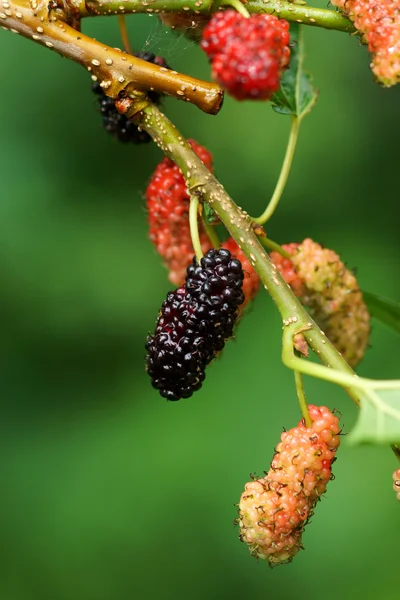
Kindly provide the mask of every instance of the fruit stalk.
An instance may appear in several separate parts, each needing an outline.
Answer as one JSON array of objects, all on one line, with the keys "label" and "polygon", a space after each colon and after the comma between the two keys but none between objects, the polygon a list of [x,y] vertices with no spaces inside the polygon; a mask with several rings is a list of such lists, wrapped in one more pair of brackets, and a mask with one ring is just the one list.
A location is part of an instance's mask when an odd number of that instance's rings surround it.
[{"label": "fruit stalk", "polygon": [[216,248],[220,245],[220,241],[217,233],[207,220],[203,217],[202,220],[204,229],[213,247]]},{"label": "fruit stalk", "polygon": [[203,255],[200,238],[198,224],[199,213],[198,215],[199,207],[199,201],[197,196],[192,196],[190,200],[189,220],[190,224],[190,230],[193,247],[196,257],[199,263]]},{"label": "fruit stalk", "polygon": [[254,219],[254,222],[258,224],[263,225],[269,220],[275,211],[283,194],[289,175],[296,147],[297,143],[301,120],[297,115],[292,115],[292,120],[290,133],[287,147],[279,178],[272,196],[266,208],[260,217]]},{"label": "fruit stalk", "polygon": [[126,22],[125,15],[121,14],[119,15],[118,16],[118,23],[120,31],[121,38],[123,45],[125,51],[130,54],[133,54],[130,44],[128,32]]},{"label": "fruit stalk", "polygon": [[309,414],[307,404],[303,382],[302,374],[299,371],[295,370],[294,373],[296,389],[300,408],[302,413],[305,424],[308,428],[312,427],[312,421]]},{"label": "fruit stalk", "polygon": [[[125,14],[137,13],[183,12],[187,14],[211,14],[215,5],[214,0],[204,0],[200,3],[196,0],[156,0],[145,2],[138,0],[94,0],[78,0],[74,5],[82,17],[99,15],[110,16],[121,13]],[[311,7],[304,4],[297,4],[283,0],[249,0],[245,6],[249,13],[273,14],[286,20],[313,26],[350,33],[354,32],[355,28],[351,21],[341,14],[333,10]]]}]

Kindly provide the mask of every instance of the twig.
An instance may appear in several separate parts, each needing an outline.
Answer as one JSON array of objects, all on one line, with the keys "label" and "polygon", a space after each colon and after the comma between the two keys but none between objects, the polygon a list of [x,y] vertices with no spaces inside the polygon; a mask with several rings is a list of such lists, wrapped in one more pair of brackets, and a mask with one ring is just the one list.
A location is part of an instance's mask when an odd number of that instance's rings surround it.
[{"label": "twig", "polygon": [[[214,9],[214,0],[77,0],[73,3],[82,17],[98,15],[108,16],[118,14],[141,13],[180,12],[187,14],[193,13],[198,15],[211,14]],[[244,4],[249,13],[274,14],[289,21],[293,21],[308,25],[350,33],[355,31],[353,23],[339,12],[332,10],[317,8],[303,4],[298,4],[283,0],[250,0]]]},{"label": "twig", "polygon": [[136,96],[138,100],[137,106],[138,110],[147,103],[145,92],[151,90],[167,94],[194,104],[206,113],[215,114],[220,110],[224,93],[218,85],[193,78],[150,63],[105,45],[79,32],[60,18],[60,11],[47,11],[47,3],[42,3],[38,6],[35,0],[31,4],[26,0],[9,0],[7,4],[9,8],[0,11],[0,25],[4,28],[20,34],[80,64],[90,72],[93,80],[99,81],[106,94],[115,99],[123,92]]},{"label": "twig", "polygon": [[[148,105],[134,118],[135,122],[148,132],[163,151],[168,156],[178,165],[184,176],[190,193],[200,193],[213,209],[247,257],[276,304],[283,320],[284,327],[294,335],[300,328],[305,327],[304,337],[319,357],[326,365],[350,375],[355,375],[351,368],[311,318],[279,273],[255,235],[252,222],[247,213],[237,206],[224,189],[198,157],[187,142],[172,123],[153,105]],[[125,114],[129,117],[129,110],[127,106]]]}]

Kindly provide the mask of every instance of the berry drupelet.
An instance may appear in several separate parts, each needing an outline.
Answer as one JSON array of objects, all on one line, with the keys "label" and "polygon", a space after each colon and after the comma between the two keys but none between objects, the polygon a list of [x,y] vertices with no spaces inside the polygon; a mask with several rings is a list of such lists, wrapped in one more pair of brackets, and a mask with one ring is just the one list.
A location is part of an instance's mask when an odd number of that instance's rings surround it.
[{"label": "berry drupelet", "polygon": [[[120,142],[138,144],[150,142],[151,138],[147,132],[139,129],[136,124],[131,121],[124,115],[120,114],[115,106],[114,100],[106,95],[99,83],[94,83],[92,87],[93,92],[97,95],[104,128]],[[164,59],[149,52],[140,52],[133,55],[138,58],[157,65],[168,68]],[[159,104],[161,96],[158,92],[151,91],[147,94],[152,102]]]},{"label": "berry drupelet", "polygon": [[146,345],[147,352],[146,368],[154,386],[166,400],[176,400],[189,397],[200,388],[205,377],[205,368],[224,346],[226,340],[232,336],[235,323],[239,313],[238,308],[244,299],[242,288],[244,276],[240,261],[232,257],[227,249],[208,250],[199,265],[195,257],[187,269],[187,276],[185,285],[168,294],[162,305],[154,334],[148,337]]}]

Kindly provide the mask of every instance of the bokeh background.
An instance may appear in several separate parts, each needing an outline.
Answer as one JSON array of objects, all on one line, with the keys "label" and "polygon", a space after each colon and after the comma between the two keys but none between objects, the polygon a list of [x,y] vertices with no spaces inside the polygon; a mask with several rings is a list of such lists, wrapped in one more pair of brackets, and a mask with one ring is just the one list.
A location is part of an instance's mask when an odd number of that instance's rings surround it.
[{"label": "bokeh background", "polygon": [[[272,570],[251,558],[233,526],[237,502],[250,473],[266,470],[283,427],[290,428],[299,418],[292,375],[280,363],[280,320],[271,299],[262,291],[220,359],[209,370],[204,388],[189,400],[168,404],[152,389],[144,370],[144,344],[169,285],[166,273],[148,240],[144,196],[145,184],[162,155],[155,146],[121,146],[104,132],[87,72],[76,65],[20,37],[1,31],[0,161],[1,391],[0,597],[6,600],[153,600],[270,598],[275,600],[352,598],[398,600],[399,509],[390,477],[397,464],[388,447],[346,447],[345,438],[335,466],[335,477],[304,536],[305,549],[291,565]],[[362,288],[400,299],[398,157],[400,89],[382,90],[373,83],[366,50],[347,34],[306,28],[307,64],[321,93],[316,108],[303,124],[297,153],[284,198],[267,230],[280,243],[311,237],[337,250],[351,267],[357,267]],[[170,98],[164,102],[166,112],[186,136],[195,138],[213,152],[217,174],[235,200],[251,214],[260,214],[273,189],[283,156],[290,124],[287,117],[276,115],[267,104],[237,103],[227,98],[221,113],[214,118]],[[172,68],[209,79],[207,59],[191,41],[167,31],[153,16],[135,16],[128,19],[132,46],[164,54]],[[391,331],[374,322],[371,347],[358,372],[373,377],[398,377],[399,340]],[[322,382],[306,380],[308,400],[341,409],[345,431],[351,430],[357,412],[342,390]],[[115,18],[99,18],[83,22],[84,31],[111,45],[121,46]]]}]

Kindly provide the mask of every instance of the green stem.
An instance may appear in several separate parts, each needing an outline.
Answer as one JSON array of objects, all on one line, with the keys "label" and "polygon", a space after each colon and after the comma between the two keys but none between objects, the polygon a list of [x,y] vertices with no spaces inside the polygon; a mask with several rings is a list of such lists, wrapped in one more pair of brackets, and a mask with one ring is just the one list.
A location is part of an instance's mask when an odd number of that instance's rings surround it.
[{"label": "green stem", "polygon": [[[210,14],[215,11],[213,0],[173,0],[74,0],[74,7],[82,17],[101,15],[107,16],[122,13],[126,14],[135,13],[182,12],[186,14]],[[246,4],[246,9],[251,13],[274,14],[287,20],[328,29],[351,33],[355,31],[353,23],[338,11],[318,8],[283,0],[249,0]]]},{"label": "green stem", "polygon": [[132,51],[130,45],[128,32],[126,22],[125,16],[123,14],[119,14],[118,17],[118,23],[120,31],[121,38],[124,48],[124,49],[127,53],[132,54]]},{"label": "green stem", "polygon": [[247,9],[241,1],[242,0],[223,0],[215,3],[215,8],[222,6],[232,7],[244,17],[247,18],[251,17]]},{"label": "green stem", "polygon": [[[349,368],[350,372],[344,372],[343,370],[331,368],[329,364],[326,366],[303,360],[295,355],[293,348],[293,332],[285,328],[283,335],[282,358],[283,363],[289,368],[295,371],[339,385],[345,388],[357,406],[360,406],[359,395],[368,396],[369,400],[372,404],[379,404],[379,396],[375,391],[385,389],[394,389],[398,390],[400,386],[400,380],[375,380],[367,378],[359,377]],[[393,409],[396,418],[400,415],[400,411]],[[386,409],[387,413],[392,409]],[[306,337],[304,330],[302,333]]]},{"label": "green stem", "polygon": [[[295,371],[339,385],[347,389],[357,387],[364,388],[363,382],[366,380],[359,380],[357,376],[345,362],[350,372],[330,368],[329,364],[326,366],[302,359],[296,356],[293,349],[293,332],[288,327],[284,329],[282,349],[282,362],[289,368]],[[358,398],[354,392],[351,396],[355,403],[359,406]],[[304,337],[306,337],[306,332],[303,332]],[[324,359],[323,355],[321,358]]]},{"label": "green stem", "polygon": [[210,204],[230,234],[241,248],[259,276],[261,281],[275,302],[282,317],[285,328],[291,331],[292,336],[300,329],[304,329],[304,337],[321,360],[333,369],[326,369],[330,373],[335,369],[353,375],[352,369],[338,352],[311,318],[284,280],[255,235],[252,220],[241,208],[237,206],[224,189],[198,157],[191,147],[172,123],[153,105],[147,105],[135,118],[135,122],[148,132],[163,151],[168,156],[176,163],[181,170],[191,195],[197,194]]},{"label": "green stem", "polygon": [[203,255],[199,233],[198,222],[199,200],[197,195],[192,195],[190,200],[189,217],[190,231],[192,242],[193,248],[199,263]]},{"label": "green stem", "polygon": [[297,142],[300,125],[301,120],[296,116],[292,116],[292,121],[290,134],[284,160],[282,166],[278,181],[275,188],[273,195],[267,207],[260,217],[253,219],[255,223],[263,225],[270,219],[278,205],[285,187],[289,175],[292,162]]},{"label": "green stem", "polygon": [[278,253],[285,258],[291,258],[290,254],[280,245],[265,236],[258,236],[258,239],[263,246],[268,250],[270,251],[274,251]]},{"label": "green stem", "polygon": [[[237,206],[175,127],[154,105],[148,105],[133,119],[146,130],[167,156],[171,158],[181,169],[191,195],[201,195],[212,207],[251,263],[265,287],[275,302],[282,317],[284,326],[282,359],[284,364],[292,369],[342,386],[351,396],[355,403],[359,405],[358,392],[375,404],[379,399],[373,389],[397,387],[400,382],[378,382],[358,377],[309,315],[283,279],[256,237],[251,219],[241,208]],[[293,346],[293,336],[301,332],[307,342],[324,364],[323,366],[295,356]]]},{"label": "green stem", "polygon": [[296,389],[299,403],[303,418],[307,427],[312,428],[312,421],[309,414],[308,409],[304,388],[302,375],[298,370],[294,371]]},{"label": "green stem", "polygon": [[217,233],[213,227],[207,221],[203,216],[203,225],[206,233],[212,244],[214,248],[218,248],[220,245],[220,241]]}]

